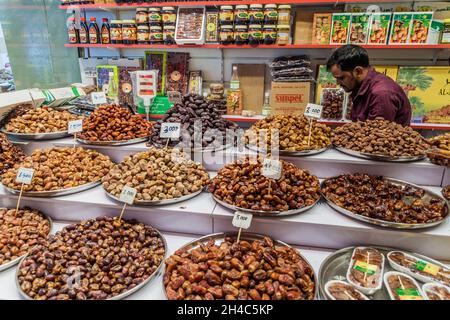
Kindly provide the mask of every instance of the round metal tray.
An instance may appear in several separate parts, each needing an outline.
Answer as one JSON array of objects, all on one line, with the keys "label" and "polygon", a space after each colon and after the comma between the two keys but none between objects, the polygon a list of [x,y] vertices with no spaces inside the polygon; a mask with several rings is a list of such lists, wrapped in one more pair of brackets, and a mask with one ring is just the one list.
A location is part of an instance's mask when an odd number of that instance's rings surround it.
[{"label": "round metal tray", "polygon": [[[198,191],[194,193],[177,198],[172,199],[160,200],[153,201],[137,200],[134,201],[133,205],[152,206],[167,205],[176,203],[188,200],[195,197],[200,194],[203,190],[203,188]],[[115,200],[123,203],[119,198],[109,193],[105,190],[105,193],[111,198]]]},{"label": "round metal tray", "polygon": [[[164,244],[165,254],[164,252],[164,257],[156,270],[145,280],[132,289],[113,297],[105,300],[121,300],[136,292],[141,289],[152,281],[160,275],[162,271],[162,266],[168,254],[168,248],[166,240],[162,234],[158,230],[154,228],[154,229],[162,240]],[[20,264],[17,268],[15,275],[15,280],[16,286],[21,296],[22,297],[27,300],[34,300],[24,292],[21,287],[18,280],[19,276],[19,272],[20,266],[23,262],[26,259],[27,255],[20,260]]]},{"label": "round metal tray", "polygon": [[[25,254],[7,263],[0,265],[0,272],[10,268],[15,265],[19,263],[27,254]],[[49,232],[47,236],[51,235],[53,230],[53,222],[51,218],[49,216],[45,215],[44,214],[45,218],[49,221]]]},{"label": "round metal tray", "polygon": [[[211,240],[215,240],[218,241],[223,240],[227,237],[232,237],[237,238],[239,232],[226,232],[222,233],[218,233],[207,235],[192,241],[177,249],[177,250],[190,250],[195,248],[202,244],[206,243]],[[298,250],[287,244],[279,240],[276,240],[270,237],[273,241],[275,245],[289,247],[294,249],[310,268],[314,274],[314,291],[314,299],[318,299],[318,285],[317,276],[313,268],[309,262]],[[252,241],[257,240],[263,240],[265,236],[260,234],[245,232],[241,232],[240,240]],[[163,282],[163,289],[166,299],[168,299],[167,294],[165,287]],[[166,268],[164,267],[163,275],[165,274]]]},{"label": "round metal tray", "polygon": [[[323,152],[327,150],[331,147],[331,145],[325,148],[297,151],[279,150],[278,153],[281,156],[288,156],[293,157],[308,156],[318,154]],[[253,145],[245,144],[245,147],[250,150],[253,151],[264,154],[269,150],[260,150],[257,146]]]},{"label": "round metal tray", "polygon": [[373,218],[363,216],[352,212],[348,210],[337,205],[328,198],[322,191],[324,185],[326,181],[334,179],[340,176],[333,176],[335,177],[328,178],[322,181],[321,186],[321,192],[323,197],[326,201],[328,205],[337,211],[341,213],[354,219],[362,221],[383,227],[399,229],[420,229],[433,227],[438,225],[444,222],[448,218],[450,210],[448,202],[443,198],[436,193],[423,188],[417,185],[404,181],[392,178],[384,177],[384,179],[396,185],[403,186],[411,186],[425,191],[424,199],[428,199],[434,197],[442,199],[446,204],[446,215],[444,219],[435,222],[429,223],[424,223],[412,224],[391,222]]},{"label": "round metal tray", "polygon": [[49,140],[63,138],[71,135],[66,131],[57,132],[45,133],[19,133],[9,132],[4,128],[3,127],[0,131],[8,135],[8,137],[13,139],[32,140]]},{"label": "round metal tray", "polygon": [[[320,299],[331,300],[325,293],[325,286],[328,281],[333,280],[341,280],[347,282],[346,275],[353,251],[357,247],[348,247],[339,250],[329,255],[322,263],[319,270],[319,283]],[[390,265],[387,258],[387,254],[391,251],[401,251],[432,262],[438,264],[443,267],[445,267],[445,265],[425,256],[404,250],[400,249],[376,246],[370,246],[370,247],[376,249],[385,256],[384,273],[391,271],[396,271]],[[391,300],[383,281],[382,289],[379,290],[372,295],[366,295],[373,300]],[[415,279],[420,283],[420,280]],[[365,247],[369,247],[369,246],[363,245]]]},{"label": "round metal tray", "polygon": [[[101,184],[101,180],[89,183],[75,187],[64,189],[55,190],[47,191],[23,191],[22,195],[24,196],[37,197],[54,197],[72,194],[84,191],[95,187]],[[11,193],[18,195],[20,194],[20,190],[13,189],[3,185],[6,190]]]},{"label": "round metal tray", "polygon": [[379,161],[394,162],[409,162],[418,161],[423,159],[427,156],[426,155],[414,156],[396,156],[382,155],[366,153],[361,152],[333,145],[335,149],[343,153],[360,158]]},{"label": "round metal tray", "polygon": [[135,144],[148,141],[149,135],[145,137],[137,138],[129,140],[117,141],[96,141],[84,140],[79,138],[75,139],[80,143],[88,145],[110,146],[118,146]]},{"label": "round metal tray", "polygon": [[225,207],[234,211],[240,211],[244,212],[251,213],[256,216],[273,217],[281,217],[299,214],[310,209],[316,205],[320,200],[320,198],[312,205],[297,209],[293,210],[281,211],[268,211],[256,210],[241,208],[238,207],[227,203],[219,199],[213,195],[212,195],[214,200],[221,205]]},{"label": "round metal tray", "polygon": [[[198,152],[204,153],[209,152],[216,152],[225,150],[229,148],[233,147],[233,144],[226,144],[224,145],[223,145],[218,148],[188,148],[180,147],[180,149],[185,150],[190,150],[191,153]],[[149,145],[158,148],[165,148],[166,146],[164,145],[152,142],[149,142]],[[168,148],[174,148],[169,145]]]}]

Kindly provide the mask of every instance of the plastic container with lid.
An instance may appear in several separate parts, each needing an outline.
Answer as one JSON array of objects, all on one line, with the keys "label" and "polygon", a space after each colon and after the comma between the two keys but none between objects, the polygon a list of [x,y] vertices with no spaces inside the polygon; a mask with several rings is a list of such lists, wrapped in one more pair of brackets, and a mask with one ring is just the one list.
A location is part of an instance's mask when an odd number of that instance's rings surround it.
[{"label": "plastic container with lid", "polygon": [[450,44],[450,19],[445,19],[443,24],[444,24],[442,33],[441,40],[440,42],[443,44]]},{"label": "plastic container with lid", "polygon": [[95,16],[90,18],[89,33],[89,43],[94,44],[100,44],[101,42],[100,30],[97,24]]},{"label": "plastic container with lid", "polygon": [[122,44],[122,21],[120,20],[113,20],[111,21],[110,30],[110,34],[111,44]]},{"label": "plastic container with lid", "polygon": [[277,29],[276,25],[264,25],[263,28],[263,43],[267,45],[271,45],[276,43],[277,37]]},{"label": "plastic container with lid", "polygon": [[264,15],[263,6],[262,4],[252,4],[250,5],[249,14],[249,23],[252,24],[262,24],[264,19]]},{"label": "plastic container with lid", "polygon": [[278,8],[278,25],[290,25],[291,13],[291,6],[289,5],[279,5]]},{"label": "plastic container with lid", "polygon": [[149,26],[145,24],[141,25],[138,25],[137,28],[137,43],[140,44],[147,44],[149,43],[150,31]]},{"label": "plastic container with lid", "polygon": [[125,44],[135,44],[137,40],[137,30],[135,22],[135,20],[123,20],[122,23],[122,43]]},{"label": "plastic container with lid", "polygon": [[255,45],[257,44],[261,44],[263,40],[263,37],[262,26],[258,24],[250,24],[249,27],[248,33],[249,35],[249,39],[248,43],[251,44]]},{"label": "plastic container with lid", "polygon": [[276,24],[278,20],[278,14],[277,5],[275,4],[266,4],[264,8],[264,23],[267,24]]},{"label": "plastic container with lid", "polygon": [[233,26],[231,25],[221,25],[220,28],[219,37],[220,43],[225,45],[228,44],[232,44],[234,39],[234,35]]},{"label": "plastic container with lid", "polygon": [[148,21],[151,27],[152,26],[156,26],[161,25],[162,21],[161,10],[160,8],[151,7],[153,8],[148,8]]},{"label": "plastic container with lid", "polygon": [[165,27],[166,26],[175,26],[176,22],[176,12],[174,7],[163,7],[162,10],[162,21]]},{"label": "plastic container with lid", "polygon": [[175,44],[175,26],[166,26],[166,24],[163,28],[163,38],[164,44],[169,45]]},{"label": "plastic container with lid", "polygon": [[161,26],[150,26],[150,43],[153,44],[162,43],[163,39],[163,35],[162,28]]},{"label": "plastic container with lid", "polygon": [[85,44],[89,43],[89,36],[88,27],[86,23],[86,18],[80,18],[80,23],[79,36],[80,42],[81,44]]},{"label": "plastic container with lid", "polygon": [[248,29],[247,25],[236,25],[235,27],[234,36],[234,40],[235,44],[239,45],[243,45],[248,43],[248,39],[249,35],[248,33]]},{"label": "plastic container with lid", "polygon": [[78,30],[75,25],[75,18],[70,18],[69,21],[70,23],[67,30],[68,34],[69,43],[74,44],[79,43],[79,35]]},{"label": "plastic container with lid", "polygon": [[228,5],[225,5],[220,7],[219,17],[220,25],[232,25],[234,20],[234,14],[233,7]]},{"label": "plastic container with lid", "polygon": [[148,8],[137,8],[136,11],[136,23],[139,24],[147,24],[148,22]]},{"label": "plastic container with lid", "polygon": [[288,45],[290,42],[290,26],[288,25],[278,25],[277,37],[276,42],[277,45]]},{"label": "plastic container with lid", "polygon": [[109,44],[111,43],[110,34],[110,26],[107,18],[102,18],[102,22],[103,22],[101,29],[101,43],[104,44]]},{"label": "plastic container with lid", "polygon": [[238,5],[235,7],[234,16],[234,20],[236,25],[238,25],[247,24],[249,21],[249,15],[248,6],[246,5]]}]

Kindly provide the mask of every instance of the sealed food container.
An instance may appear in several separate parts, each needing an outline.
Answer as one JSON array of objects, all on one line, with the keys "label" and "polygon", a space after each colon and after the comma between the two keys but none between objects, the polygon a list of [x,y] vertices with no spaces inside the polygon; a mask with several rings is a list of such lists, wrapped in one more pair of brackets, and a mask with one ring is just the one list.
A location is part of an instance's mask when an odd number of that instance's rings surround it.
[{"label": "sealed food container", "polygon": [[181,44],[203,44],[204,40],[205,26],[205,7],[194,6],[192,7],[179,7],[177,17],[175,39],[176,43]]},{"label": "sealed food container", "polygon": [[234,21],[236,25],[247,24],[248,24],[249,20],[249,15],[248,6],[246,5],[236,5],[234,13]]},{"label": "sealed food container", "polygon": [[275,4],[266,4],[264,8],[264,23],[267,24],[276,24],[278,20],[278,16],[277,5]]},{"label": "sealed food container", "polygon": [[427,42],[428,34],[430,29],[431,23],[433,16],[433,12],[415,12],[413,16],[410,34],[409,43],[420,44],[424,44]]},{"label": "sealed food container", "polygon": [[220,34],[219,36],[221,45],[222,44],[232,44],[234,39],[234,35],[233,26],[231,25],[223,25],[221,26],[220,27]]},{"label": "sealed food container", "polygon": [[322,114],[322,119],[328,119],[339,120],[343,117],[344,101],[344,97],[345,91],[340,88],[324,88],[321,93],[320,103],[323,107]]},{"label": "sealed food container", "polygon": [[137,8],[136,11],[136,23],[139,24],[147,24],[148,22],[148,8]]},{"label": "sealed food container", "polygon": [[150,30],[148,25],[139,25],[137,28],[137,43],[140,44],[147,44],[149,43],[150,35]]},{"label": "sealed food container", "polygon": [[315,44],[328,44],[330,39],[331,22],[332,16],[331,14],[327,13],[324,14],[320,13],[316,13],[318,14],[314,14],[312,32],[312,43]]},{"label": "sealed food container", "polygon": [[150,43],[153,44],[161,43],[163,40],[163,36],[162,27],[160,26],[150,26]]},{"label": "sealed food container", "polygon": [[286,45],[290,44],[290,26],[288,25],[278,25],[277,37],[276,44],[279,45]]},{"label": "sealed food container", "polygon": [[153,8],[148,8],[148,21],[150,25],[150,26],[154,26],[161,25],[162,21],[161,10],[160,8],[151,7]]},{"label": "sealed food container", "polygon": [[114,44],[122,44],[122,24],[120,20],[112,20],[111,22],[110,29],[110,33],[111,43]]},{"label": "sealed food container", "polygon": [[236,25],[235,27],[234,36],[234,40],[235,44],[241,45],[249,43],[248,42],[249,35],[248,33],[248,29],[247,25]]},{"label": "sealed food container", "polygon": [[370,14],[362,13],[353,13],[351,17],[351,22],[349,40],[350,44],[366,44],[368,37]]},{"label": "sealed food container", "polygon": [[350,25],[351,14],[349,13],[335,13],[332,17],[332,27],[331,31],[330,44],[346,44],[348,40],[349,29]]},{"label": "sealed food container", "polygon": [[162,10],[162,21],[164,26],[175,26],[176,22],[176,12],[174,7],[163,7]]},{"label": "sealed food container", "polygon": [[250,5],[249,14],[249,23],[252,24],[262,24],[264,19],[264,15],[263,6],[262,4],[252,4]]},{"label": "sealed food container", "polygon": [[278,25],[290,25],[291,15],[291,5],[279,5],[278,8]]},{"label": "sealed food container", "polygon": [[370,25],[369,32],[368,44],[386,44],[387,42],[390,25],[391,18],[392,14],[390,13],[372,13]]},{"label": "sealed food container", "polygon": [[207,12],[206,15],[206,31],[205,40],[207,43],[214,42],[218,42],[219,24],[219,16],[218,12]]},{"label": "sealed food container", "polygon": [[390,251],[387,256],[390,266],[397,271],[403,272],[423,282],[438,282],[448,286],[450,286],[450,269],[437,261],[427,258],[420,258],[410,254],[400,251]]},{"label": "sealed food container", "polygon": [[258,24],[251,24],[249,27],[248,34],[249,32],[249,44],[253,44],[253,45],[262,43],[263,37],[262,26]]},{"label": "sealed food container", "polygon": [[175,26],[164,26],[163,31],[163,38],[164,44],[168,45],[175,44]]},{"label": "sealed food container", "polygon": [[220,7],[219,18],[220,24],[223,25],[232,25],[234,21],[234,15],[233,6],[232,6],[225,5]]},{"label": "sealed food container", "polygon": [[346,282],[338,280],[330,280],[325,285],[325,292],[330,300],[336,300],[371,300],[361,292],[356,289],[351,285]]},{"label": "sealed food container", "polygon": [[263,30],[263,43],[267,45],[275,44],[275,43],[277,39],[277,29],[276,25],[264,25]]},{"label": "sealed food container", "polygon": [[135,44],[137,40],[137,30],[135,22],[135,20],[123,20],[122,27],[122,40],[123,44]]},{"label": "sealed food container", "polygon": [[405,12],[395,12],[392,19],[389,40],[389,44],[403,44],[408,43],[409,39],[409,33],[413,16],[413,13]]},{"label": "sealed food container", "polygon": [[351,260],[348,267],[346,277],[348,282],[363,293],[369,295],[371,295],[382,288],[384,267],[385,260],[384,255],[374,248],[366,247],[356,247],[353,252]]},{"label": "sealed food container", "polygon": [[211,94],[216,94],[223,95],[224,93],[224,85],[221,83],[211,83],[210,86],[210,90]]},{"label": "sealed food container", "polygon": [[441,284],[431,283],[427,283],[422,286],[422,291],[424,296],[426,300],[450,300],[450,288]]},{"label": "sealed food container", "polygon": [[445,44],[450,44],[450,19],[445,19],[440,43]]},{"label": "sealed food container", "polygon": [[394,271],[389,271],[384,274],[384,283],[391,299],[394,300],[424,300],[424,296],[416,280],[409,276],[403,273]]}]

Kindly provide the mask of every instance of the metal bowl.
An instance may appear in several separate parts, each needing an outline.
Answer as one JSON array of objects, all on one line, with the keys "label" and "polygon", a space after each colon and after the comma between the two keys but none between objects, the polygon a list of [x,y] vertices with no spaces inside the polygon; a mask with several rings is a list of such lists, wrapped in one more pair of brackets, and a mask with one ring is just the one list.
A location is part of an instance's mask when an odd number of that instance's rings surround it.
[{"label": "metal bowl", "polygon": [[414,156],[396,156],[382,155],[366,153],[360,152],[334,145],[333,145],[335,149],[343,153],[360,158],[379,161],[394,162],[409,162],[418,161],[423,159],[427,156],[426,155]]},{"label": "metal bowl", "polygon": [[[23,191],[22,195],[32,197],[54,197],[72,194],[84,191],[95,187],[101,184],[101,180],[89,183],[75,187],[64,189],[45,191]],[[11,193],[16,195],[20,195],[20,190],[13,189],[3,185],[6,190]]]},{"label": "metal bowl", "polygon": [[[200,189],[200,190],[191,194],[183,196],[178,198],[161,200],[150,201],[142,200],[135,200],[133,204],[133,205],[152,206],[167,205],[176,203],[188,200],[195,197],[200,194],[203,190],[204,189]],[[105,192],[107,196],[117,201],[122,202],[119,198],[109,193],[105,190]]]},{"label": "metal bowl", "polygon": [[78,138],[76,139],[79,143],[88,145],[109,146],[118,146],[135,144],[148,141],[149,136],[145,136],[147,137],[142,137],[128,140],[118,141],[95,141],[85,140]]},{"label": "metal bowl", "polygon": [[[229,148],[233,147],[233,144],[226,144],[221,146],[217,148],[207,148],[209,147],[203,148],[188,148],[173,146],[173,147],[169,145],[168,148],[176,148],[174,147],[184,150],[190,150],[191,153],[198,152],[204,153],[209,152],[216,152],[225,150]],[[157,148],[164,148],[167,146],[160,144],[149,141],[149,145],[154,147]]]},{"label": "metal bowl", "polygon": [[6,134],[10,139],[23,140],[49,140],[63,138],[71,135],[66,131],[57,132],[45,133],[21,133],[9,132],[4,128],[2,128],[1,131]]},{"label": "metal bowl", "polygon": [[[314,149],[297,151],[282,150],[278,150],[278,154],[281,156],[293,157],[308,156],[318,154],[330,149],[331,145],[330,146],[318,149]],[[254,145],[246,144],[245,147],[250,150],[253,151],[260,153],[265,154],[268,149],[267,150],[261,149]]]}]

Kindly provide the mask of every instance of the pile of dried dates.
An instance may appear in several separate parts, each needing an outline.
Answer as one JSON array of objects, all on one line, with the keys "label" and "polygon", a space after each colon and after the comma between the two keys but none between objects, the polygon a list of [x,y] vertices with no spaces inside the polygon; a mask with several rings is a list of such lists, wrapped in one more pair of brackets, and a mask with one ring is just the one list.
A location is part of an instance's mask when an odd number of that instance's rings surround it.
[{"label": "pile of dried dates", "polygon": [[437,165],[445,166],[450,167],[450,134],[449,133],[441,135],[429,139],[428,141],[433,148],[427,151],[427,156],[431,162]]},{"label": "pile of dried dates", "polygon": [[0,133],[0,175],[4,173],[7,170],[13,167],[17,163],[22,162],[25,157],[25,155],[21,148],[14,145],[10,142],[5,134]]}]

